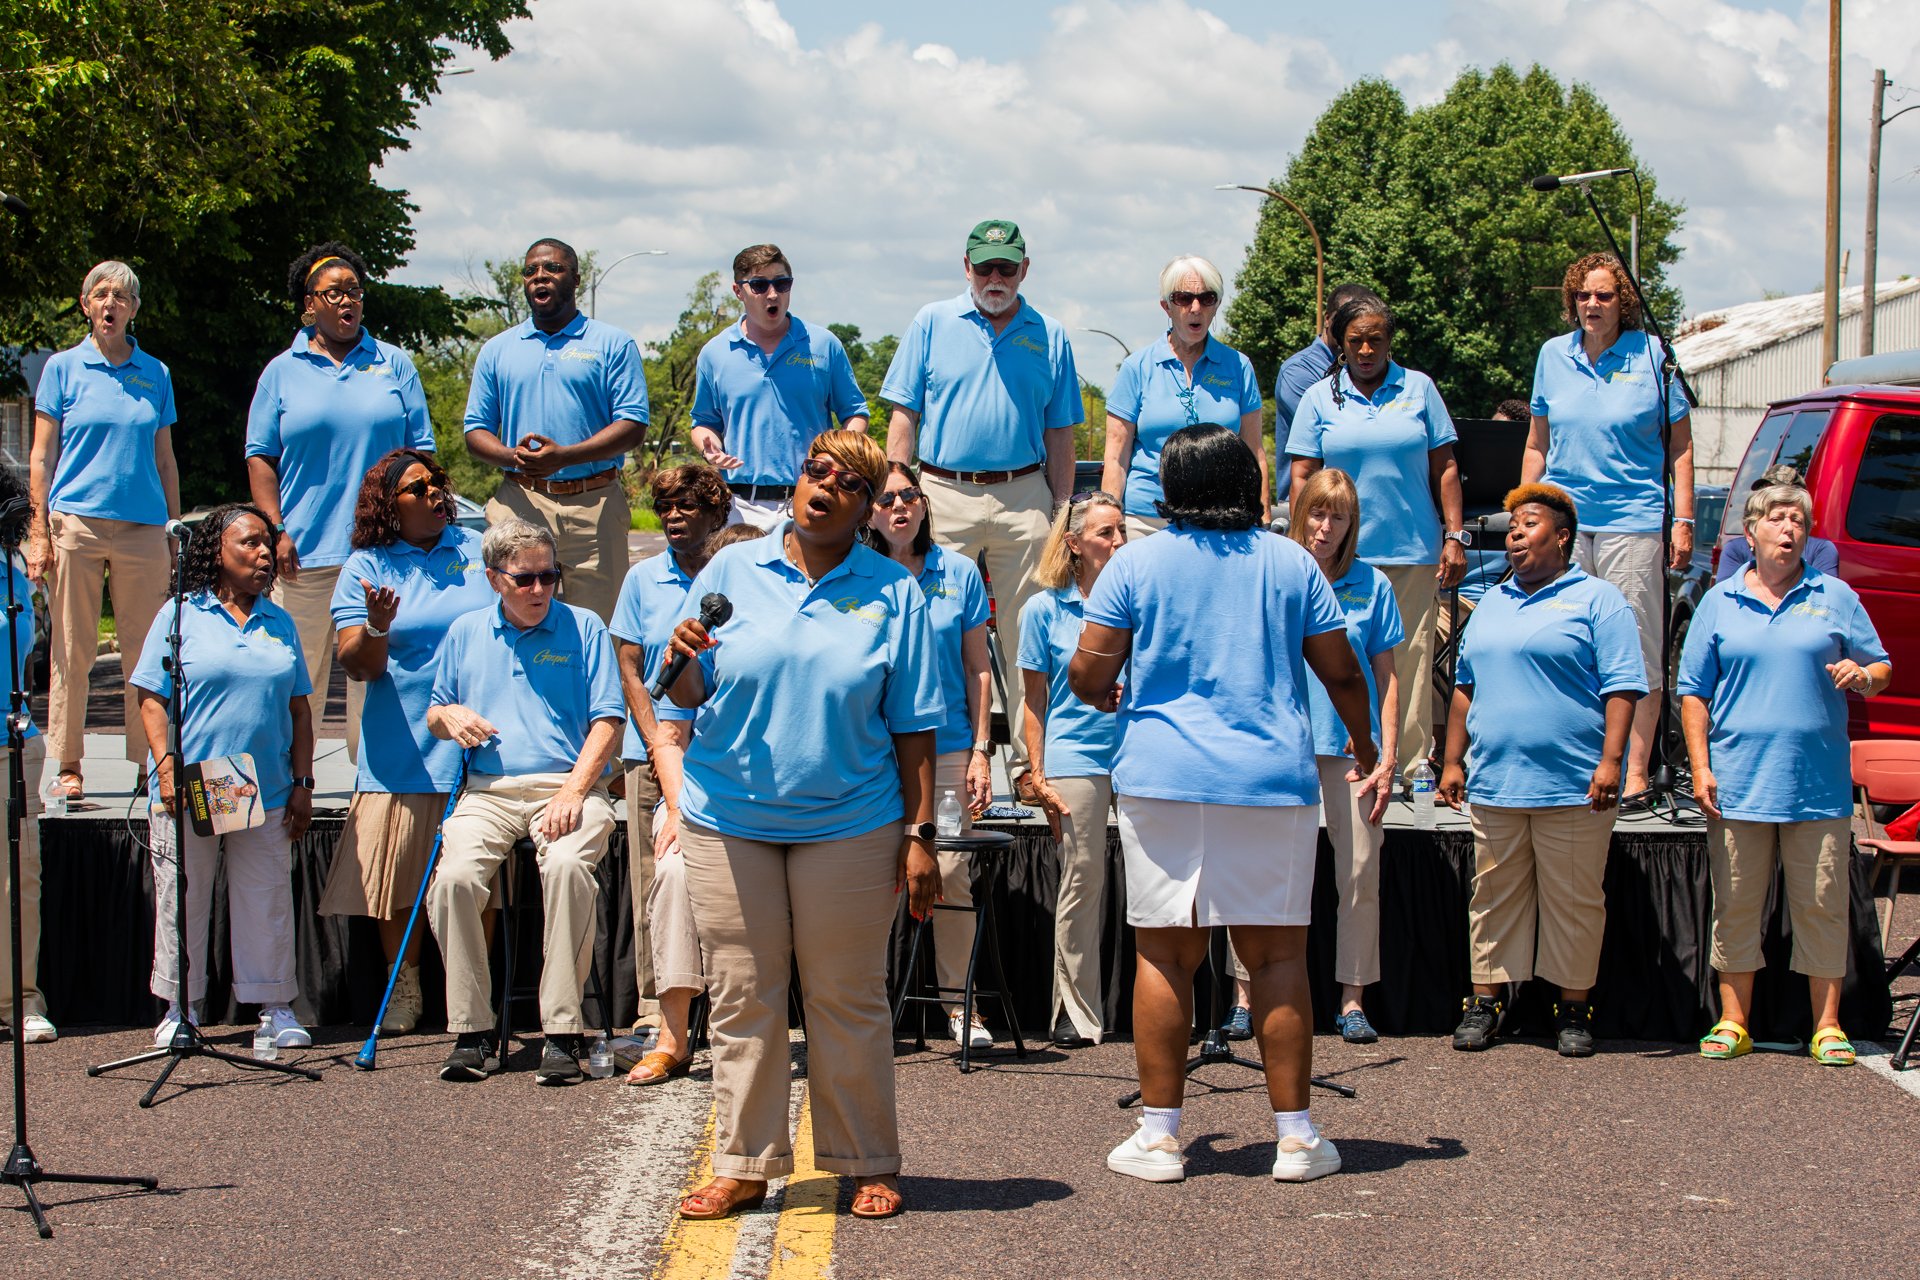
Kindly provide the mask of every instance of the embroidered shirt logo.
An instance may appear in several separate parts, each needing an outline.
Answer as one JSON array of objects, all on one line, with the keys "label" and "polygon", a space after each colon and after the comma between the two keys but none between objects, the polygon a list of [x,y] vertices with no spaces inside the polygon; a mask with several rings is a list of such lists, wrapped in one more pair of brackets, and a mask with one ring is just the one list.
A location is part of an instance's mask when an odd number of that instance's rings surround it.
[{"label": "embroidered shirt logo", "polygon": [[1010,345],[1037,355],[1046,356],[1048,351],[1045,345],[1021,333],[1008,340]]},{"label": "embroidered shirt logo", "polygon": [[843,597],[830,602],[832,607],[843,614],[856,618],[877,629],[884,625],[893,612],[885,600],[863,601],[857,597]]},{"label": "embroidered shirt logo", "polygon": [[597,363],[600,358],[599,353],[589,350],[576,348],[563,351],[557,354],[556,359],[563,361],[572,361],[592,363]]},{"label": "embroidered shirt logo", "polygon": [[783,363],[792,366],[802,366],[810,368],[816,367],[819,362],[816,356],[809,353],[793,352],[786,357]]},{"label": "embroidered shirt logo", "polygon": [[571,664],[574,655],[569,653],[557,653],[547,649],[543,649],[534,655],[532,661],[534,665],[545,665],[566,666]]}]

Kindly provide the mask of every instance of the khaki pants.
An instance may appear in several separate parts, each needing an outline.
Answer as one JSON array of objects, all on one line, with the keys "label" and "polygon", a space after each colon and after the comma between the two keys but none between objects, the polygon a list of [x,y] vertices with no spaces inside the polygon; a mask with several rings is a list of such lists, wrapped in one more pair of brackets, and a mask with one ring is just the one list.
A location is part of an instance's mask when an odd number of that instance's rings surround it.
[{"label": "khaki pants", "polygon": [[[336,633],[330,609],[341,566],[302,567],[295,582],[277,578],[270,598],[288,612],[295,624],[313,691],[310,701],[316,733],[325,709],[335,657]],[[349,678],[346,683],[346,737],[349,760],[356,763],[365,693],[365,683]]]},{"label": "khaki pants", "polygon": [[[935,910],[930,914],[934,944],[936,980],[941,987],[957,990],[963,987],[976,932],[977,917],[969,912]],[[942,880],[941,902],[955,907],[972,907],[972,859],[967,853],[935,848],[935,857]],[[973,825],[966,797],[965,774],[971,751],[942,754],[935,759],[935,800],[937,805],[950,788],[962,804],[962,830],[970,829]],[[957,998],[944,1005],[950,1015],[960,1010],[963,1002]]]},{"label": "khaki pants", "polygon": [[1765,967],[1762,951],[1766,903],[1777,865],[1782,869],[1793,944],[1791,968],[1814,978],[1844,979],[1846,972],[1850,910],[1849,860],[1851,844],[1848,818],[1781,823],[1708,819],[1708,845],[1714,893],[1711,938],[1711,964],[1720,973],[1753,973]]},{"label": "khaki pants", "polygon": [[1489,985],[1539,977],[1570,991],[1590,988],[1596,979],[1605,923],[1603,876],[1616,812],[1593,813],[1586,805],[1511,808],[1473,803],[1470,808],[1476,848],[1476,869],[1470,916],[1471,981]]},{"label": "khaki pants", "polygon": [[1635,613],[1649,692],[1657,694],[1664,686],[1665,673],[1661,641],[1662,611],[1661,594],[1665,589],[1666,576],[1662,566],[1662,539],[1658,533],[1596,533],[1583,531],[1576,536],[1575,561],[1585,572],[1617,586]]},{"label": "khaki pants", "polygon": [[659,1008],[649,932],[648,907],[656,866],[652,853],[655,810],[662,796],[649,764],[643,761],[625,766],[626,829],[628,840],[628,866],[637,998],[636,1025],[657,1025]]},{"label": "khaki pants", "polygon": [[[1399,770],[1404,774],[1431,753],[1433,720],[1430,690],[1433,630],[1437,596],[1436,565],[1386,565],[1377,567],[1387,577],[1403,622],[1406,639],[1393,651],[1394,667],[1399,686]],[[1382,723],[1389,712],[1382,707]]]},{"label": "khaki pants", "polygon": [[565,573],[561,596],[567,603],[591,611],[604,622],[610,621],[629,563],[629,505],[617,472],[613,483],[577,495],[553,496],[524,488],[511,479],[504,479],[485,510],[489,521],[496,523],[514,516],[547,527],[554,535],[558,560]]},{"label": "khaki pants", "polygon": [[[46,590],[50,632],[50,680],[47,749],[56,761],[82,761],[90,673],[97,655],[103,585],[112,592],[117,638],[122,657],[123,681],[136,670],[150,626],[167,597],[171,557],[163,527],[54,511],[48,516],[54,561]],[[133,686],[124,684],[124,751],[129,762],[144,764],[148,752]],[[38,776],[30,776],[30,786],[38,788]]]},{"label": "khaki pants", "polygon": [[1123,519],[1128,541],[1137,540],[1165,530],[1171,522],[1156,516],[1141,516],[1127,513]]},{"label": "khaki pants", "polygon": [[[493,1028],[492,986],[482,914],[493,902],[493,886],[509,851],[520,838],[532,836],[531,825],[566,778],[559,773],[510,776],[472,774],[443,831],[441,858],[428,892],[428,917],[446,964],[448,1029],[456,1034]],[[587,795],[579,828],[554,842],[535,838],[544,912],[543,963],[539,991],[542,1030],[550,1034],[577,1034],[583,1030],[581,995],[591,965],[598,886],[594,870],[604,854],[614,821],[612,805],[601,785]]]},{"label": "khaki pants", "polygon": [[[211,837],[198,836],[189,824],[185,826],[187,891],[188,988],[190,1002],[203,1001],[207,992],[209,931],[216,862],[224,854],[227,878],[234,998],[242,1003],[289,1004],[297,995],[290,840],[283,824],[284,809],[267,810],[262,826]],[[177,1001],[178,947],[173,819],[162,806],[150,808],[150,832],[156,900],[154,958],[149,990],[163,1000]]]},{"label": "khaki pants", "polygon": [[1345,780],[1353,762],[1345,757],[1316,756],[1321,789],[1323,814],[1332,850],[1338,903],[1335,979],[1342,984],[1363,987],[1380,981],[1379,941],[1380,919],[1379,883],[1383,828],[1366,821],[1367,803],[1361,800],[1359,785]]},{"label": "khaki pants", "polygon": [[923,473],[920,486],[928,494],[934,538],[946,549],[971,559],[984,552],[996,607],[996,628],[1002,676],[1012,705],[1006,708],[1012,741],[1009,758],[1009,777],[1026,771],[1026,752],[1023,733],[1024,705],[1019,693],[1018,620],[1025,602],[1040,590],[1033,577],[1049,530],[1053,502],[1043,469],[999,485],[977,485]]},{"label": "khaki pants", "polygon": [[[46,1014],[45,998],[37,986],[42,870],[39,818],[44,808],[39,792],[39,780],[47,757],[44,735],[27,739],[20,753],[27,793],[21,829],[20,870],[21,898],[21,978],[23,1014]],[[20,1020],[12,1006],[12,987],[10,881],[4,865],[0,865],[0,1014],[20,1035]],[[10,748],[0,746],[0,785],[4,785],[5,770],[10,764]],[[4,847],[0,847],[0,862],[5,858]]]},{"label": "khaki pants", "polygon": [[1047,779],[1068,807],[1058,847],[1061,870],[1055,911],[1055,950],[1052,1019],[1064,1011],[1079,1035],[1099,1043],[1103,1030],[1100,946],[1105,915],[1101,910],[1106,888],[1108,829],[1113,797],[1111,778],[1100,776]]},{"label": "khaki pants", "polygon": [[756,1180],[787,1176],[794,1166],[788,1124],[790,1076],[787,1019],[791,966],[797,962],[807,1021],[809,1098],[818,1168],[852,1176],[898,1173],[900,1164],[890,1010],[886,985],[887,942],[897,903],[894,886],[902,839],[899,823],[891,822],[866,834],[839,840],[782,845],[729,836],[689,823],[682,826],[681,843],[712,1003],[713,1075],[716,1122],[712,1168],[717,1176]]},{"label": "khaki pants", "polygon": [[[706,984],[698,936],[688,890],[685,857],[676,840],[656,862],[643,908],[652,945],[651,965],[660,991],[704,991]],[[665,824],[664,810],[656,815],[655,828]]]}]

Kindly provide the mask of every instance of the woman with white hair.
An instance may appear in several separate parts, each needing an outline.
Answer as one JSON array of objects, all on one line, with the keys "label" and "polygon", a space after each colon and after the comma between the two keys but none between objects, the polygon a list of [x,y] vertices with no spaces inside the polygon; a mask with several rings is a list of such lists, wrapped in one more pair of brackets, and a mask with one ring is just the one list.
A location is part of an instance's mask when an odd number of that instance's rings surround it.
[{"label": "woman with white hair", "polygon": [[[1123,500],[1128,537],[1138,538],[1165,528],[1168,521],[1161,515],[1160,456],[1165,443],[1178,429],[1203,424],[1220,425],[1239,434],[1259,462],[1263,494],[1269,491],[1262,427],[1262,396],[1249,358],[1209,334],[1224,295],[1221,271],[1206,258],[1184,254],[1168,263],[1159,275],[1160,306],[1170,322],[1165,336],[1124,360],[1107,401],[1106,449],[1101,489]],[[1262,524],[1269,515],[1263,501]]]},{"label": "woman with white hair", "polygon": [[[165,597],[170,562],[164,527],[180,510],[177,469],[171,443],[175,405],[168,367],[140,348],[130,329],[140,307],[140,283],[128,264],[110,259],[90,269],[78,298],[90,332],[75,346],[50,357],[38,383],[29,476],[34,513],[25,548],[27,575],[46,589],[51,634],[48,748],[58,763],[57,785],[68,799],[83,799],[82,759],[90,672],[97,653],[103,582],[111,591],[125,674],[138,667],[144,639]],[[147,757],[133,688],[123,687],[126,759],[138,765]]]}]

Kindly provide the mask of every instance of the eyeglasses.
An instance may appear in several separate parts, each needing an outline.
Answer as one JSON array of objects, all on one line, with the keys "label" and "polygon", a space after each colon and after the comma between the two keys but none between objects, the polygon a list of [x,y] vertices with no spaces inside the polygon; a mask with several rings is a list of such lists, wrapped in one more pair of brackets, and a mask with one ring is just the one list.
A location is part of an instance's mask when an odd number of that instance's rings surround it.
[{"label": "eyeglasses", "polygon": [[523,590],[529,589],[536,584],[550,588],[561,582],[562,574],[558,568],[544,571],[516,573],[497,571],[516,588]]},{"label": "eyeglasses", "polygon": [[868,479],[856,472],[840,468],[825,459],[814,457],[806,459],[802,466],[805,476],[816,482],[825,482],[831,477],[841,491],[856,494],[872,491]]},{"label": "eyeglasses", "polygon": [[1182,404],[1187,417],[1186,425],[1190,427],[1199,425],[1199,416],[1194,402],[1195,392],[1193,386],[1189,386],[1176,388],[1176,395]]},{"label": "eyeglasses", "polygon": [[361,287],[331,287],[315,291],[315,296],[325,301],[328,305],[338,307],[350,302],[357,302],[363,299],[364,291]]},{"label": "eyeglasses", "polygon": [[542,261],[523,265],[521,273],[523,279],[529,279],[537,275],[545,275],[561,277],[569,273],[573,268],[565,262]]},{"label": "eyeglasses", "polygon": [[663,516],[677,510],[692,514],[698,514],[706,509],[705,505],[693,497],[664,497],[655,500],[652,504],[652,508],[656,514]]},{"label": "eyeglasses", "polygon": [[430,491],[444,491],[446,486],[445,481],[438,479],[421,479],[398,487],[395,491],[397,495],[401,495],[418,498],[423,497]]},{"label": "eyeglasses", "polygon": [[115,303],[127,306],[136,300],[131,294],[113,287],[100,287],[88,296],[88,300],[98,303]]},{"label": "eyeglasses", "polygon": [[1209,290],[1198,292],[1175,290],[1168,295],[1167,300],[1174,308],[1187,308],[1197,301],[1203,307],[1210,308],[1218,304],[1220,296],[1217,291]]},{"label": "eyeglasses", "polygon": [[975,263],[970,266],[972,273],[977,276],[1011,279],[1018,275],[1022,263],[1015,261],[997,260],[983,263]]},{"label": "eyeglasses", "polygon": [[1612,303],[1618,295],[1616,291],[1610,290],[1598,290],[1594,291],[1576,290],[1573,294],[1575,301],[1584,303],[1590,300],[1597,301],[1603,305]]},{"label": "eyeglasses", "polygon": [[765,295],[770,287],[775,293],[784,295],[790,292],[794,282],[793,275],[783,275],[775,277],[750,277],[738,282],[743,285],[756,296]]},{"label": "eyeglasses", "polygon": [[891,509],[897,502],[908,505],[920,501],[923,496],[922,490],[909,486],[898,490],[882,493],[875,497],[875,505],[883,509]]}]

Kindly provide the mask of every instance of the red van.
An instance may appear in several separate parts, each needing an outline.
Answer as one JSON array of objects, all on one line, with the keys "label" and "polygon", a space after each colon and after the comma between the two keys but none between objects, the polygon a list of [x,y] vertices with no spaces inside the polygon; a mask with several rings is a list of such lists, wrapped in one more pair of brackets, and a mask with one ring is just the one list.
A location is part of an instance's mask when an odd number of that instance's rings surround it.
[{"label": "red van", "polygon": [[1761,472],[1776,462],[1792,465],[1806,476],[1814,508],[1813,534],[1833,541],[1838,549],[1840,576],[1858,592],[1892,658],[1893,676],[1890,687],[1874,700],[1849,699],[1850,737],[1920,737],[1920,387],[1872,384],[1830,386],[1773,404],[1758,427],[1735,476],[1714,550],[1715,562],[1728,539],[1742,536],[1743,501]]}]

